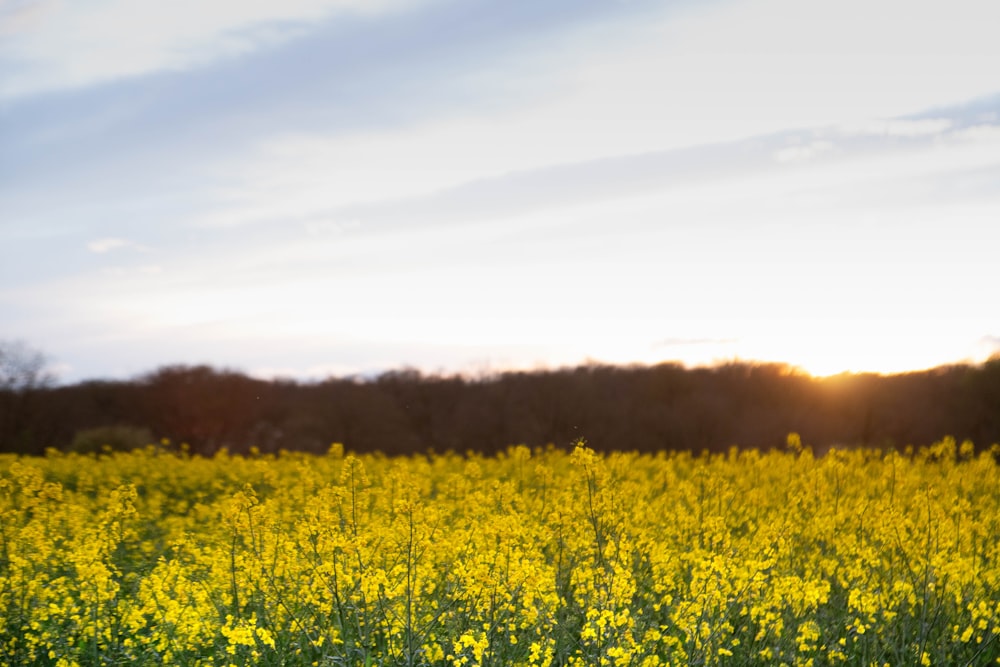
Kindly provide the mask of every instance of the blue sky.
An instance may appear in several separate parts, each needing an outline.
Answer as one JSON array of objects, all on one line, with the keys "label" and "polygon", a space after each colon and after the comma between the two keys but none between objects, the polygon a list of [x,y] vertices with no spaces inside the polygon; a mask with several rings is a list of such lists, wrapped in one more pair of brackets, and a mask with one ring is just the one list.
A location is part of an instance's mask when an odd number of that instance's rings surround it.
[{"label": "blue sky", "polygon": [[94,1],[0,0],[0,339],[20,339],[48,353],[61,380],[132,376],[168,363],[209,363],[257,374],[312,378],[410,366],[448,372],[561,366],[591,360],[619,363],[677,360],[693,365],[734,358],[789,362],[816,373],[866,370],[892,372],[985,358],[1000,348],[1000,301],[994,249],[1000,236],[1000,6],[991,0],[949,2],[748,0],[661,3],[644,0],[304,0]]}]

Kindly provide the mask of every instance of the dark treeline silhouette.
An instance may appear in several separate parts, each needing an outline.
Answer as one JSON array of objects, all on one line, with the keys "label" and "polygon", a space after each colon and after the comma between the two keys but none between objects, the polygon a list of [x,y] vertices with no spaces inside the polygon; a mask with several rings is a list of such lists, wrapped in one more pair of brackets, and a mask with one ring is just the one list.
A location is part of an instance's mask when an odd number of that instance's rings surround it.
[{"label": "dark treeline silhouette", "polygon": [[581,437],[598,450],[723,450],[733,445],[768,448],[781,445],[793,430],[819,452],[833,445],[903,446],[928,444],[946,435],[972,440],[981,448],[1000,441],[1000,357],[981,365],[959,365],[899,375],[856,374],[817,379],[777,364],[735,363],[691,370],[675,364],[640,367],[588,365],[570,369],[504,373],[479,378],[427,375],[411,370],[389,372],[372,379],[342,378],[313,383],[258,380],[237,372],[202,366],[168,366],[128,381],[90,381],[68,386],[28,385],[0,387],[0,450],[40,455],[48,446],[66,450],[108,435],[108,427],[133,426],[132,437],[168,438],[173,444],[187,443],[193,453],[209,455],[224,447],[232,452],[294,450],[324,452],[336,441],[357,452],[380,451],[388,455],[427,450],[492,453],[514,444],[565,446]]}]

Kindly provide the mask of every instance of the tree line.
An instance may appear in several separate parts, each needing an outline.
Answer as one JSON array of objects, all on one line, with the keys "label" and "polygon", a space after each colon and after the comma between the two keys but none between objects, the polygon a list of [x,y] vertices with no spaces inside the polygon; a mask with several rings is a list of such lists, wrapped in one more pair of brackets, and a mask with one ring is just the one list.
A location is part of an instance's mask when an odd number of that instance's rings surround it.
[{"label": "tree line", "polygon": [[565,446],[581,438],[598,450],[699,450],[722,451],[733,445],[768,448],[782,445],[793,430],[819,452],[831,446],[897,446],[930,444],[946,435],[972,440],[981,448],[1000,441],[1000,357],[980,365],[957,365],[899,375],[853,374],[817,379],[776,363],[732,363],[706,368],[686,368],[676,364],[626,367],[594,364],[555,370],[499,373],[475,378],[427,374],[408,369],[383,373],[373,378],[332,378],[318,382],[255,379],[237,371],[204,366],[167,366],[126,381],[95,380],[61,387],[48,382],[0,382],[0,451],[40,455],[47,448],[91,450],[102,445],[124,448],[166,438],[176,447],[183,442],[192,453],[210,455],[225,447],[231,452],[298,450],[324,452],[336,441],[357,452],[381,452],[390,455],[432,450],[493,453],[513,444]]}]

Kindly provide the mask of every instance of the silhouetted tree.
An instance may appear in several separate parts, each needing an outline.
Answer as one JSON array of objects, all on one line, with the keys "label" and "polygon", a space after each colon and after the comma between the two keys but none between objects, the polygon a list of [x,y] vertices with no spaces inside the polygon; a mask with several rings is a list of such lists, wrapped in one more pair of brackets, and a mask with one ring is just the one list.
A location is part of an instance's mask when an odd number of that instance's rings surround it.
[{"label": "silhouetted tree", "polygon": [[956,392],[961,398],[961,407],[964,411],[967,424],[967,431],[964,435],[981,447],[994,442],[1000,432],[1000,355],[996,355],[980,366],[966,369],[961,382],[961,392]]},{"label": "silhouetted tree", "polygon": [[0,341],[0,451],[16,451],[39,454],[43,448],[39,444],[41,438],[44,422],[38,419],[36,413],[38,392],[53,383],[55,377],[47,371],[47,360],[44,354],[21,341]]},{"label": "silhouetted tree", "polygon": [[38,454],[47,446],[69,447],[76,432],[124,424],[148,428],[153,435],[189,444],[194,453],[211,454],[223,446],[239,454],[254,446],[266,452],[282,449],[324,452],[336,441],[357,452],[406,453],[425,450],[494,453],[512,444],[568,446],[583,436],[594,448],[651,451],[670,449],[723,451],[731,446],[780,447],[793,430],[820,452],[831,446],[928,444],[946,435],[973,439],[981,448],[1000,441],[1000,358],[978,366],[953,366],[900,375],[848,374],[818,380],[781,364],[733,363],[707,368],[686,369],[676,364],[622,367],[598,364],[534,372],[510,372],[474,377],[427,375],[411,369],[388,372],[373,379],[333,378],[317,383],[255,380],[236,371],[200,366],[168,366],[130,381],[94,381],[59,387],[46,386],[38,358],[28,355],[27,371],[0,391],[0,424],[6,449]]},{"label": "silhouetted tree", "polygon": [[246,441],[253,427],[261,420],[259,398],[267,383],[230,370],[216,370],[206,365],[192,366],[177,365],[164,367],[140,379],[145,415],[144,423],[155,431],[190,446],[192,451],[210,455],[225,446],[235,453],[245,452],[254,444]]}]

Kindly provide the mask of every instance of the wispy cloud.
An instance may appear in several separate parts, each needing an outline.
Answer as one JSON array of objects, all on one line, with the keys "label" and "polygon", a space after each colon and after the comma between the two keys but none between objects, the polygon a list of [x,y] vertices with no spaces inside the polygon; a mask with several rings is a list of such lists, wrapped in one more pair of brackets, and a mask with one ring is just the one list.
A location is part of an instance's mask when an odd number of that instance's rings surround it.
[{"label": "wispy cloud", "polygon": [[357,219],[342,220],[320,219],[306,221],[304,224],[304,229],[309,236],[317,237],[343,234],[347,232],[359,229],[362,227],[361,221]]},{"label": "wispy cloud", "polygon": [[979,142],[995,142],[1000,141],[1000,124],[982,124],[962,129],[954,134],[958,139]]},{"label": "wispy cloud", "polygon": [[[949,196],[944,187],[962,195],[966,202],[998,194],[988,170],[1000,168],[994,143],[996,126],[977,125],[971,133],[959,122],[948,119],[948,129],[938,133],[913,133],[896,136],[850,133],[834,126],[807,131],[791,131],[734,142],[521,169],[510,168],[493,174],[490,162],[469,149],[482,147],[487,140],[476,143],[444,140],[464,134],[424,133],[419,129],[397,135],[397,142],[373,142],[371,152],[348,150],[349,143],[320,141],[301,153],[294,149],[279,160],[274,152],[232,167],[230,187],[218,198],[213,211],[195,221],[199,225],[268,226],[291,220],[365,220],[365,232],[374,233],[418,225],[426,228],[529,216],[547,210],[544,227],[554,225],[571,210],[638,197],[673,198],[672,208],[686,198],[703,211],[719,208],[721,204],[701,200],[700,190],[724,188],[748,221],[773,189],[785,209],[797,207],[801,215],[815,216],[815,202],[853,208],[865,203],[936,205],[933,198]],[[533,164],[529,154],[512,154],[498,163],[508,167]],[[642,219],[664,204],[646,201]],[[411,181],[405,178],[421,164],[428,173],[417,173]]]},{"label": "wispy cloud", "polygon": [[675,347],[709,345],[727,345],[737,343],[739,339],[735,338],[686,338],[670,337],[655,342],[653,347]]},{"label": "wispy cloud", "polygon": [[808,160],[829,152],[834,149],[834,144],[829,141],[814,141],[804,145],[797,145],[779,149],[772,154],[778,162],[794,162]]},{"label": "wispy cloud", "polygon": [[143,265],[132,267],[109,267],[101,270],[103,275],[114,278],[120,278],[129,276],[146,275],[155,275],[163,272],[163,267],[159,265],[152,264],[148,265]]},{"label": "wispy cloud", "polygon": [[89,242],[86,247],[92,252],[100,254],[105,253],[118,248],[126,247],[130,243],[122,239],[114,238],[107,238]]},{"label": "wispy cloud", "polygon": [[58,11],[44,12],[46,3],[24,3],[0,16],[9,39],[0,52],[0,57],[17,66],[0,87],[0,96],[18,95],[68,87],[78,87],[162,70],[183,70],[279,44],[307,32],[314,22],[340,14],[368,16],[401,11],[421,3],[421,0],[286,0],[282,2],[218,0],[183,0],[167,3],[144,0],[101,0],[97,2],[64,4]]},{"label": "wispy cloud", "polygon": [[7,0],[0,4],[0,35],[13,35],[29,30],[43,19],[47,13],[55,9],[58,4],[58,0]]},{"label": "wispy cloud", "polygon": [[[582,141],[586,128],[566,125],[580,110],[551,109],[539,116],[538,104],[550,103],[574,85],[572,73],[578,62],[600,60],[632,34],[627,24],[617,35],[599,20],[644,11],[662,18],[651,2],[609,3],[604,0],[556,0],[544,3],[511,3],[501,0],[470,4],[448,0],[413,1],[376,15],[341,14],[311,24],[308,31],[278,45],[207,63],[188,71],[151,74],[41,96],[12,99],[0,107],[4,159],[0,159],[0,195],[14,191],[26,216],[37,217],[41,201],[58,189],[66,206],[80,210],[95,202],[159,198],[175,190],[198,206],[205,189],[213,197],[263,162],[274,166],[257,181],[265,198],[284,198],[281,165],[292,164],[299,180],[304,166],[316,169],[289,187],[299,190],[311,188],[332,207],[345,198],[357,199],[399,188],[447,187],[453,173],[490,173],[529,166],[509,160],[509,154],[529,154],[550,164],[578,157],[597,157],[611,148],[612,137],[593,144],[621,122],[592,108],[585,116],[601,124]],[[207,224],[238,225],[245,217],[266,216],[273,203],[251,193],[240,212],[232,201],[223,213],[203,207],[199,212]],[[20,71],[32,86],[44,80],[33,64],[1,62],[8,82]],[[590,52],[586,31],[600,28],[606,51]],[[441,137],[439,144],[407,140],[414,129]],[[90,51],[82,47],[60,51],[72,63]],[[113,60],[130,63],[125,43]],[[338,151],[347,156],[362,155],[364,163],[339,160]],[[71,29],[87,35],[87,28],[63,17]],[[631,122],[632,146],[643,144]],[[646,82],[635,80],[634,90],[648,90]],[[107,38],[108,49],[117,48],[117,40]],[[304,216],[316,208],[306,200]],[[507,156],[496,151],[505,140]],[[79,3],[64,11],[84,11]],[[146,36],[141,27],[128,33]],[[483,138],[498,137],[484,146]],[[162,205],[150,213],[159,217]]]},{"label": "wispy cloud", "polygon": [[898,119],[874,120],[848,124],[841,128],[846,135],[871,135],[891,137],[923,137],[941,134],[952,128],[953,120],[946,118],[931,118],[911,119],[902,118]]},{"label": "wispy cloud", "polygon": [[149,249],[144,246],[135,242],[126,239],[114,237],[95,239],[87,243],[87,249],[96,254],[103,254],[122,249],[130,249],[142,251],[146,251]]}]

